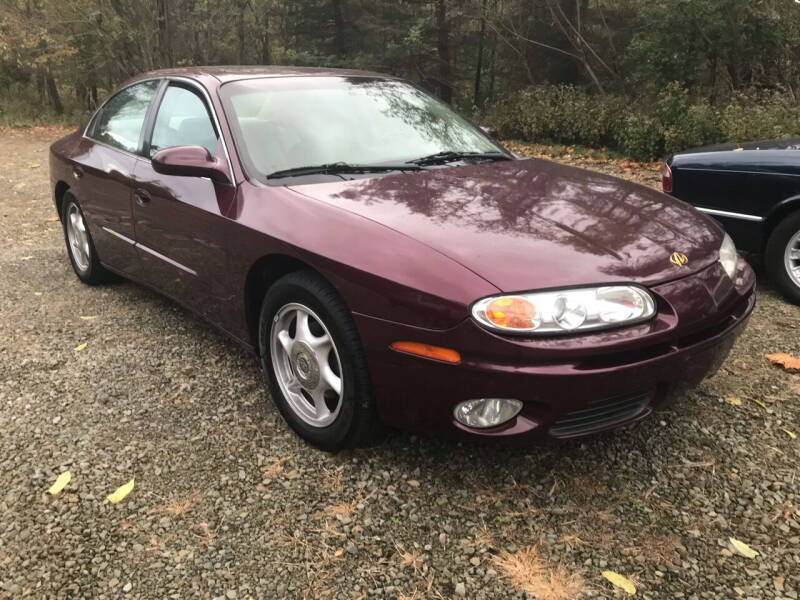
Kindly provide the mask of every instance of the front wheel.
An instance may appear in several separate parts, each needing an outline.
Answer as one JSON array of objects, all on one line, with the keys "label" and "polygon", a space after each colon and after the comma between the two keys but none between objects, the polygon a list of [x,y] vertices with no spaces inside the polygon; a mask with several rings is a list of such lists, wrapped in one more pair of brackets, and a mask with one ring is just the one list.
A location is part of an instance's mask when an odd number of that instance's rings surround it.
[{"label": "front wheel", "polygon": [[769,238],[765,251],[765,267],[770,279],[787,299],[796,304],[800,304],[800,212],[788,216],[776,227]]},{"label": "front wheel", "polygon": [[262,364],[271,396],[285,419],[299,435],[315,446],[331,451],[370,443],[380,429],[372,397],[369,375],[359,337],[351,315],[334,289],[323,279],[313,272],[301,271],[284,276],[269,289],[262,304],[259,326],[259,342]]}]

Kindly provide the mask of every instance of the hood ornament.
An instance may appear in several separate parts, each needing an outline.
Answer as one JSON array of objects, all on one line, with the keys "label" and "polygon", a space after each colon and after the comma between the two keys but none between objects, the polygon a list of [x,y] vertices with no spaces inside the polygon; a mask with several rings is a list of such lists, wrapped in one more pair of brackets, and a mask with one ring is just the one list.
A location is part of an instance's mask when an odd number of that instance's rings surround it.
[{"label": "hood ornament", "polygon": [[674,266],[679,267],[685,266],[688,262],[688,258],[685,254],[678,252],[673,252],[670,256],[669,260]]}]

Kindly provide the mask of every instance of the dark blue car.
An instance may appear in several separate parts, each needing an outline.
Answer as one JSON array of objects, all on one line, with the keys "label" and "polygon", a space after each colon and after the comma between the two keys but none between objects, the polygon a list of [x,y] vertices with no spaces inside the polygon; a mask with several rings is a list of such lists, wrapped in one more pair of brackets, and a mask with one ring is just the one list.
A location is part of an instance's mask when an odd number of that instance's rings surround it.
[{"label": "dark blue car", "polygon": [[735,144],[726,144],[688,150],[674,155],[664,166],[662,181],[664,191],[691,204],[720,221],[741,250],[762,255],[769,278],[790,301],[800,305],[800,139],[783,139]]}]

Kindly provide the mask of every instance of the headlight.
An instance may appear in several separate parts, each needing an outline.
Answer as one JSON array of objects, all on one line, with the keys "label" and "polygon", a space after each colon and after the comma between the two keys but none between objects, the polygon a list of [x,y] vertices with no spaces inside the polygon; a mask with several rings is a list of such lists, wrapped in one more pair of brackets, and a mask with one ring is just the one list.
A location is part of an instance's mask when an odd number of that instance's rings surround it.
[{"label": "headlight", "polygon": [[579,288],[489,297],[476,302],[472,308],[472,315],[481,324],[489,329],[510,333],[529,333],[538,334],[561,333],[609,328],[649,320],[655,313],[655,302],[651,294],[644,289],[634,285],[615,285],[589,288]]},{"label": "headlight", "polygon": [[738,254],[734,243],[728,234],[726,232],[719,253],[719,259],[724,269],[730,278],[734,280],[738,258]]}]

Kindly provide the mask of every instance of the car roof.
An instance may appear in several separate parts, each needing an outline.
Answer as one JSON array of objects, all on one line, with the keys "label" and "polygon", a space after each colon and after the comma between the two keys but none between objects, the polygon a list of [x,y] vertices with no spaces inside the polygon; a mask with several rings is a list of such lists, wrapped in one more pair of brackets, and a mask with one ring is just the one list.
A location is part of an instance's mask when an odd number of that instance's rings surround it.
[{"label": "car roof", "polygon": [[392,76],[368,71],[346,69],[290,66],[266,66],[255,65],[251,66],[197,66],[156,70],[144,73],[130,80],[130,82],[145,78],[177,76],[200,79],[206,77],[212,77],[223,83],[236,80],[271,77],[312,76],[332,76],[392,78]]}]

